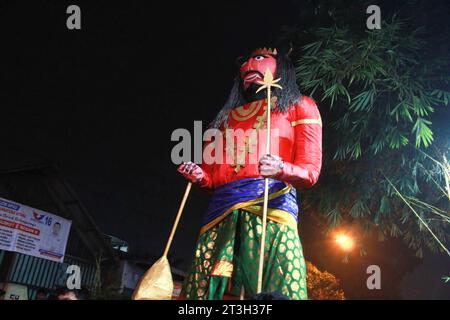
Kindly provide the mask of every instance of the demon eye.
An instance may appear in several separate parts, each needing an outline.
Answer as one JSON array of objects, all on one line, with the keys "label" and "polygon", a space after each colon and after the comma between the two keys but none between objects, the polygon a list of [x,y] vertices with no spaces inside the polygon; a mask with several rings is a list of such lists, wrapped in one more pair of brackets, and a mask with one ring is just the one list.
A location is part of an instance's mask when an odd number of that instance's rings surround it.
[{"label": "demon eye", "polygon": [[254,57],[255,60],[260,61],[264,59],[265,57],[261,55],[258,55]]}]

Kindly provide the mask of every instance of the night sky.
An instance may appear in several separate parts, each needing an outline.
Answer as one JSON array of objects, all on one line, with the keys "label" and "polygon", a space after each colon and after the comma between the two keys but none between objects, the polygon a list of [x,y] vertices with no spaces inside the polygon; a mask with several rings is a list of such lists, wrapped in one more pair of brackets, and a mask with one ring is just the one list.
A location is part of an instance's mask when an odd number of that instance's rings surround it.
[{"label": "night sky", "polygon": [[[161,255],[186,184],[169,157],[174,143],[170,141],[171,132],[178,127],[193,130],[193,120],[203,120],[205,125],[211,121],[226,99],[236,72],[235,58],[258,46],[275,44],[286,26],[297,24],[302,1],[271,2],[235,1],[198,3],[194,1],[156,3],[152,1],[124,1],[112,4],[108,1],[2,1],[0,5],[1,79],[0,89],[2,136],[2,163],[15,167],[29,163],[56,162],[88,209],[102,231],[128,241],[132,250],[157,256]],[[370,257],[353,259],[349,264],[340,263],[342,257],[323,250],[324,237],[316,226],[315,219],[306,214],[301,219],[301,234],[307,259],[342,278],[349,295],[368,297],[394,297],[400,290],[405,297],[424,297],[407,286],[419,278],[423,268],[433,259],[439,259],[424,271],[437,273],[437,282],[422,284],[427,297],[450,297],[450,291],[440,283],[440,276],[450,273],[449,259],[433,255],[421,262],[411,256],[406,247],[398,242],[375,244]],[[172,263],[183,269],[189,264],[200,225],[200,219],[206,207],[208,195],[195,189],[185,209],[171,253]],[[364,292],[367,264],[385,264],[392,279],[408,274],[400,289],[392,287],[381,293]],[[80,5],[82,14],[82,31],[69,31],[66,27],[66,7],[71,4]]]}]

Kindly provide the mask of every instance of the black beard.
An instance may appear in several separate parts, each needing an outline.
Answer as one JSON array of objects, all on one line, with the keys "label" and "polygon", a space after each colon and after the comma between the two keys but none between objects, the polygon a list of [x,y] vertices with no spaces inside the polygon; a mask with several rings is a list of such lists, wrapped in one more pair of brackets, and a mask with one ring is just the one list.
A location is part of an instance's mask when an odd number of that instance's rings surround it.
[{"label": "black beard", "polygon": [[257,89],[261,86],[255,83],[253,83],[245,90],[243,90],[243,95],[246,101],[246,102],[250,102],[264,99],[265,97],[266,99],[266,91],[264,90],[259,91],[261,92],[256,93]]}]

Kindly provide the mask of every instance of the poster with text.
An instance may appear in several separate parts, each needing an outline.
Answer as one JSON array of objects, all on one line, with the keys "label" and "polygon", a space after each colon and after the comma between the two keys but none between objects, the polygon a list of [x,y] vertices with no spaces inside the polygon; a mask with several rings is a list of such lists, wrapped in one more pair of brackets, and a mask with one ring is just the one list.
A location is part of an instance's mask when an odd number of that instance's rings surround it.
[{"label": "poster with text", "polygon": [[71,226],[71,221],[50,213],[23,205],[6,199],[0,198],[0,249],[9,251],[13,251],[58,262],[63,262],[68,238]]}]

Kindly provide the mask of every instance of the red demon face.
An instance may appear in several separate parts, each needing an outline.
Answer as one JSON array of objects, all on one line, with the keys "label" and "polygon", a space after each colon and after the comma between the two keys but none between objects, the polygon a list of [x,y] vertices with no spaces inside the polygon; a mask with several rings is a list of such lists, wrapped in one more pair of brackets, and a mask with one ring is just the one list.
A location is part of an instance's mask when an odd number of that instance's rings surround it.
[{"label": "red demon face", "polygon": [[276,77],[276,70],[277,62],[275,57],[269,54],[265,55],[259,54],[251,57],[241,65],[240,70],[240,76],[243,81],[244,90],[247,90],[250,85],[254,83],[258,83],[258,81],[262,81],[264,76],[265,71],[268,69],[272,72],[273,76]]}]

